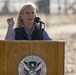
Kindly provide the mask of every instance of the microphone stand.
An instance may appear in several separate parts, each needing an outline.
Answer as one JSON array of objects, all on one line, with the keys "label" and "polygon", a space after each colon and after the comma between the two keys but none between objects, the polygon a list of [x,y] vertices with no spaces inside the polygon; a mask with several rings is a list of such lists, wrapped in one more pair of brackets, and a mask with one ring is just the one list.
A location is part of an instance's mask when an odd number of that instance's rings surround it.
[{"label": "microphone stand", "polygon": [[[42,25],[41,21],[40,23],[40,40],[42,40],[43,36]],[[44,27],[45,29],[45,25],[44,23]]]},{"label": "microphone stand", "polygon": [[42,40],[42,23],[40,21],[40,40]]}]

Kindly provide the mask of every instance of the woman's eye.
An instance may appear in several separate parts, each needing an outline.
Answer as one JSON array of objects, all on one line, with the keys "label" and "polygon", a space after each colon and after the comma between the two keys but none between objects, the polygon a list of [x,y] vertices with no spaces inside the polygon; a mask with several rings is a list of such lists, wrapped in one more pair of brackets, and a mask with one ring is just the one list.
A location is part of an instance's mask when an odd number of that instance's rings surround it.
[{"label": "woman's eye", "polygon": [[25,14],[34,14],[34,12],[25,12]]},{"label": "woman's eye", "polygon": [[31,13],[34,14],[34,12]]}]

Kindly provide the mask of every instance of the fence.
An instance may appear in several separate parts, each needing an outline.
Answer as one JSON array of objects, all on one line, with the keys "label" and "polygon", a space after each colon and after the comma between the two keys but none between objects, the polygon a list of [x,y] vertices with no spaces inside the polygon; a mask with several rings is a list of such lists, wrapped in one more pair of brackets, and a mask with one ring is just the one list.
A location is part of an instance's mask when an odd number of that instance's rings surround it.
[{"label": "fence", "polygon": [[[58,15],[63,14],[76,14],[76,0],[35,0],[37,1],[33,0],[31,1],[34,2],[38,7],[40,13],[51,14],[60,14]],[[0,0],[0,14],[4,14],[17,13],[22,6],[28,1],[26,0]],[[27,0],[30,1],[32,0]]]}]

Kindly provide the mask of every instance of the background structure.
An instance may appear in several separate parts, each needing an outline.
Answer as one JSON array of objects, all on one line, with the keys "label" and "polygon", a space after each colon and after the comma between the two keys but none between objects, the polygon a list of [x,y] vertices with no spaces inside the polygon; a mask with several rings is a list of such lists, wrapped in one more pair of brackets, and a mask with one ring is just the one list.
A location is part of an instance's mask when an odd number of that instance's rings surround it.
[{"label": "background structure", "polygon": [[0,0],[0,40],[4,40],[6,33],[8,24],[7,26],[7,18],[13,17],[14,18],[14,22],[15,20],[16,22],[17,14],[20,9],[26,2],[30,1],[35,3],[37,7],[39,12],[38,11],[38,15],[41,19],[41,20],[45,22],[45,27],[47,28],[45,28],[48,33],[52,38],[54,40],[65,41],[65,60],[64,58],[65,62],[64,64],[65,66],[65,75],[76,75],[76,0]]}]

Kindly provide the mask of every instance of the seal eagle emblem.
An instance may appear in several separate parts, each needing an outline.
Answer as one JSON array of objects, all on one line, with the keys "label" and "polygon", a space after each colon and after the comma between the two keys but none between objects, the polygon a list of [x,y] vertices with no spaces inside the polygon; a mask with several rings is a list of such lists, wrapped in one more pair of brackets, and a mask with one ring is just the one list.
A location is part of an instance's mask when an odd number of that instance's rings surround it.
[{"label": "seal eagle emblem", "polygon": [[47,71],[47,68],[45,62],[39,57],[35,55],[31,55],[27,56],[24,58],[22,60],[19,64],[18,69],[18,74],[21,75],[46,75]]}]

